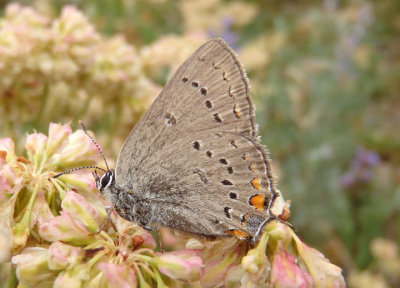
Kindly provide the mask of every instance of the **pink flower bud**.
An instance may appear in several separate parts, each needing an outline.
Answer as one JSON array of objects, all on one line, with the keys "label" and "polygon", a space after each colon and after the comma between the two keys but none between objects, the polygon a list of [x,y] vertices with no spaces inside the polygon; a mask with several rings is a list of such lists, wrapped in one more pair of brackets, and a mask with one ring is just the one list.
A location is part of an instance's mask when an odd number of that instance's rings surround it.
[{"label": "pink flower bud", "polygon": [[43,154],[48,140],[47,136],[41,133],[35,133],[34,134],[30,134],[27,138],[25,147],[28,153],[30,159],[36,158]]},{"label": "pink flower bud", "polygon": [[93,241],[91,234],[96,232],[101,224],[103,223],[104,219],[96,208],[85,200],[85,198],[75,192],[69,191],[61,205],[63,209],[60,215],[44,222],[40,221],[38,223],[38,229],[41,236],[48,241],[62,241],[81,244],[89,243]]},{"label": "pink flower bud", "polygon": [[[341,273],[342,269],[335,265],[329,262],[327,258],[317,250],[308,246],[291,230],[290,231],[294,240],[298,254],[298,258],[303,262],[312,278],[313,278],[315,287],[333,287],[337,288],[346,287],[344,279]],[[286,229],[290,229],[289,227]]]},{"label": "pink flower bud", "polygon": [[247,244],[240,241],[234,238],[227,238],[211,242],[201,241],[206,247],[203,250],[201,255],[205,265],[201,281],[202,287],[217,287],[227,282],[231,282],[227,278],[230,270],[233,269],[240,264],[241,259],[245,253]]},{"label": "pink flower bud", "polygon": [[15,145],[12,139],[10,138],[3,138],[1,139],[0,140],[0,152],[4,152],[1,154],[3,154],[0,158],[2,158],[7,161],[10,161],[11,159],[15,159],[17,158],[15,154]]},{"label": "pink flower bud", "polygon": [[137,236],[141,237],[143,239],[143,243],[139,246],[148,247],[154,249],[156,246],[156,242],[151,234],[144,229],[140,227],[136,224],[132,222],[126,220],[121,217],[117,216],[115,211],[112,215],[113,223],[114,223],[120,236],[120,240],[124,238],[132,238],[132,239]]},{"label": "pink flower bud", "polygon": [[53,154],[49,160],[49,164],[51,164],[60,167],[78,167],[87,164],[94,164],[99,157],[99,152],[96,146],[82,130],[79,130],[67,136],[66,141],[67,141],[57,153]]},{"label": "pink flower bud", "polygon": [[23,176],[22,175],[18,175],[13,168],[9,165],[5,164],[5,160],[0,158],[0,201],[6,200],[7,196],[7,195],[11,195],[19,191],[22,187]]},{"label": "pink flower bud", "polygon": [[72,216],[75,223],[82,223],[86,229],[92,233],[98,232],[99,227],[104,221],[104,217],[102,217],[98,210],[91,204],[82,196],[70,190],[62,202],[61,207],[68,213]]},{"label": "pink flower bud", "polygon": [[124,265],[119,265],[111,263],[107,263],[103,262],[98,264],[97,267],[104,275],[107,281],[108,287],[132,288],[137,286],[136,274],[133,269],[128,266]]},{"label": "pink flower bud", "polygon": [[62,243],[63,242],[56,241],[51,244],[49,248],[50,255],[49,256],[48,263],[49,269],[54,270],[68,269],[77,264],[85,257],[85,252],[83,248],[76,247]]},{"label": "pink flower bud", "polygon": [[89,235],[90,233],[84,227],[84,225],[79,225],[73,221],[73,218],[65,211],[61,211],[60,215],[46,222],[38,221],[38,230],[40,235],[44,240],[52,242],[57,240],[72,243],[81,244],[85,244],[90,243]]},{"label": "pink flower bud", "polygon": [[68,124],[64,125],[54,123],[50,123],[48,137],[48,141],[46,149],[46,153],[47,157],[49,157],[53,155],[58,149],[60,149],[64,141],[72,132],[71,128]]},{"label": "pink flower bud", "polygon": [[12,161],[17,159],[15,152],[15,146],[13,141],[9,138],[0,139],[0,202],[6,199],[7,195],[13,194],[19,191],[21,188],[23,177],[17,174],[13,168],[7,163],[12,163]]},{"label": "pink flower bud", "polygon": [[98,193],[95,182],[90,170],[81,170],[73,173],[67,174],[62,175],[62,176],[58,178],[63,180],[62,181],[68,185],[68,187],[69,187],[78,191],[85,196],[85,192],[96,194]]},{"label": "pink flower bud", "polygon": [[160,271],[161,272],[171,278],[177,280],[181,280],[194,281],[198,280],[201,274],[203,263],[200,257],[201,250],[182,250],[178,251],[172,252],[167,252],[156,258],[156,262]]},{"label": "pink flower bud", "polygon": [[283,247],[283,243],[281,242],[278,248],[278,252],[274,256],[274,258],[271,273],[270,283],[271,287],[293,288],[295,287],[302,288],[313,287],[313,280],[309,274],[305,271],[300,268],[296,263],[296,257],[287,253]]}]

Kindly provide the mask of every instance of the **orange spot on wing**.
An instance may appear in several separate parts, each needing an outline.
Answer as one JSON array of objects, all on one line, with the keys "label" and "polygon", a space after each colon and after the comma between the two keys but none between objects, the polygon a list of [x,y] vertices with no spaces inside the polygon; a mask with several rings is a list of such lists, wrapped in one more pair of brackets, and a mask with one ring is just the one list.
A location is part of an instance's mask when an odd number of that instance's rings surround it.
[{"label": "orange spot on wing", "polygon": [[252,196],[251,196],[249,200],[250,205],[251,205],[257,209],[257,210],[262,211],[265,205],[265,196],[261,194],[257,194]]},{"label": "orange spot on wing", "polygon": [[249,160],[249,158],[247,154],[245,153],[243,153],[241,158],[244,160]]},{"label": "orange spot on wing", "polygon": [[233,112],[237,119],[238,117],[238,120],[241,116],[240,111],[237,104],[235,104],[233,110]]},{"label": "orange spot on wing", "polygon": [[256,172],[255,164],[253,163],[251,163],[248,167],[250,171],[255,172]]},{"label": "orange spot on wing", "polygon": [[256,177],[252,179],[251,182],[252,185],[255,189],[260,190],[262,189],[261,185],[261,181],[259,177]]},{"label": "orange spot on wing", "polygon": [[240,239],[247,239],[249,236],[249,234],[243,231],[236,229],[229,229],[231,230],[226,230],[225,233],[231,235],[232,235]]},{"label": "orange spot on wing", "polygon": [[229,88],[228,94],[229,92],[229,96],[233,98],[234,99],[235,99],[235,95],[233,93],[231,85]]}]

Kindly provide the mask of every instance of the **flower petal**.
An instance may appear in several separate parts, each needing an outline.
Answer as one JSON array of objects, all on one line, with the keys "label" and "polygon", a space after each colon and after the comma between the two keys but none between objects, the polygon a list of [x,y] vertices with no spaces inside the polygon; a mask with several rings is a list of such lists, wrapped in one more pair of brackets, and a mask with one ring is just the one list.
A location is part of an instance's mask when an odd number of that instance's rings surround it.
[{"label": "flower petal", "polygon": [[16,265],[16,274],[20,283],[31,287],[31,286],[40,284],[42,285],[47,282],[51,283],[55,277],[55,273],[49,270],[47,265],[47,261],[49,254],[48,249],[43,248],[39,247],[30,247],[23,250],[21,254],[12,257],[12,264]]},{"label": "flower petal", "polygon": [[[93,192],[98,193],[94,179],[91,173],[73,173],[69,174],[65,174],[58,178],[60,179],[70,187],[75,190],[79,191],[81,195],[83,191],[88,192]],[[83,170],[82,170],[81,172],[87,172]]]},{"label": "flower petal", "polygon": [[12,239],[12,231],[10,228],[0,225],[0,263],[4,263],[9,261],[10,260]]},{"label": "flower petal", "polygon": [[126,220],[121,217],[117,216],[117,212],[115,212],[111,214],[112,220],[115,225],[120,236],[120,241],[124,238],[132,238],[133,242],[135,237],[139,237],[143,239],[143,243],[140,246],[148,247],[152,249],[153,249],[157,246],[156,243],[155,239],[153,237],[149,232],[144,229],[140,227],[135,223]]},{"label": "flower petal", "polygon": [[69,191],[66,196],[62,202],[61,206],[69,215],[73,216],[76,224],[82,223],[86,229],[92,233],[94,233],[98,231],[100,225],[104,222],[104,218],[95,207],[88,202],[86,200],[84,197],[72,191]]},{"label": "flower petal", "polygon": [[288,288],[302,288],[313,287],[313,280],[310,275],[301,269],[295,262],[296,258],[294,255],[291,255],[285,251],[282,241],[279,245],[278,250],[274,257],[272,265],[270,283],[271,287]]},{"label": "flower petal", "polygon": [[43,154],[45,148],[47,144],[48,139],[47,136],[41,133],[34,133],[29,135],[28,134],[25,147],[28,153],[29,158],[32,159],[36,158]]},{"label": "flower petal", "polygon": [[10,138],[3,138],[1,139],[0,140],[0,151],[2,151],[6,152],[6,155],[5,160],[10,161],[11,159],[15,159],[17,158],[15,154],[15,145],[12,139]]},{"label": "flower petal", "polygon": [[329,262],[327,258],[317,250],[307,246],[300,239],[293,231],[291,231],[293,238],[295,242],[298,253],[298,258],[302,260],[306,266],[308,270],[314,281],[315,287],[346,287],[344,279],[341,273],[342,269],[335,265]]},{"label": "flower petal", "polygon": [[72,267],[71,269],[65,270],[58,274],[56,278],[52,287],[67,288],[81,288],[83,283],[91,279],[91,267],[90,263],[86,262],[88,263],[83,263]]},{"label": "flower petal", "polygon": [[92,239],[89,231],[85,229],[84,225],[78,225],[69,214],[65,211],[61,211],[61,215],[53,218],[48,221],[43,222],[39,220],[38,223],[38,230],[40,235],[44,240],[49,241],[63,241],[71,243],[81,244],[85,244],[90,243]]},{"label": "flower petal", "polygon": [[48,265],[50,270],[57,270],[66,269],[71,267],[79,263],[85,256],[85,252],[83,248],[76,247],[62,243],[63,242],[56,241],[51,244],[49,248],[50,256],[49,254]]},{"label": "flower petal", "polygon": [[108,263],[102,262],[97,265],[98,269],[103,272],[107,281],[108,287],[123,288],[132,288],[137,286],[136,274],[135,274],[134,270],[127,266],[114,264],[112,263]]},{"label": "flower petal", "polygon": [[270,275],[271,265],[266,255],[267,244],[269,239],[269,234],[266,232],[264,232],[257,246],[253,249],[249,250],[246,256],[242,258],[241,265],[245,273],[241,280],[241,284],[246,287],[259,287],[268,286],[268,280]]},{"label": "flower petal", "polygon": [[[247,244],[240,241],[234,238],[219,239],[218,241],[208,242],[200,241],[207,247],[202,250],[202,258],[204,262],[204,272],[201,279],[201,283],[202,287],[217,287],[223,285],[225,281],[230,283],[231,279],[227,279],[230,269],[233,269],[240,264],[241,259],[247,249]],[[191,245],[195,244],[192,241]]]},{"label": "flower petal", "polygon": [[199,255],[201,251],[197,250],[179,250],[181,251],[169,252],[164,253],[156,259],[160,272],[175,280],[180,280],[195,281],[199,279],[203,262]]},{"label": "flower petal", "polygon": [[63,125],[54,123],[50,123],[49,130],[48,143],[47,141],[46,153],[47,157],[49,157],[53,155],[60,147],[63,143],[66,138],[72,133],[72,128],[68,125]]},{"label": "flower petal", "polygon": [[5,163],[5,160],[0,158],[0,201],[2,201],[6,199],[9,195],[14,194],[19,191],[22,187],[23,176],[22,175],[18,175],[13,168],[9,165]]},{"label": "flower petal", "polygon": [[61,149],[51,156],[48,163],[57,167],[67,168],[70,167],[77,167],[95,163],[100,155],[98,150],[96,146],[82,130],[78,130],[71,134],[66,138],[66,142]]}]

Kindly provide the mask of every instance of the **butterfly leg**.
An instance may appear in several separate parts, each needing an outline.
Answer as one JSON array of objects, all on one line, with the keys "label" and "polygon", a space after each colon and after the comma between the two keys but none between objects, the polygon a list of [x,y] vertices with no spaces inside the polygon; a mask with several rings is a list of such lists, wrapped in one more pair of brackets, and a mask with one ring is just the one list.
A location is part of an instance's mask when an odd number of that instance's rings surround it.
[{"label": "butterfly leg", "polygon": [[106,217],[104,221],[99,228],[99,229],[98,233],[106,227],[109,222],[113,227],[114,231],[118,231],[117,230],[112,220],[111,219],[111,215],[115,208],[114,206],[105,206],[106,214],[107,212]]},{"label": "butterfly leg", "polygon": [[164,244],[163,242],[160,228],[155,228],[148,225],[143,225],[145,226],[142,226],[145,230],[150,231],[157,231],[158,237],[159,246],[161,254],[162,253],[164,253]]},{"label": "butterfly leg", "polygon": [[146,223],[147,224],[142,223],[143,226],[142,227],[148,231],[157,231],[158,235],[158,239],[160,251],[162,253],[164,253],[164,244],[162,238],[161,232],[161,228],[156,225],[156,227],[154,226],[154,222],[152,227],[152,222],[151,220]]},{"label": "butterfly leg", "polygon": [[160,229],[156,232],[158,232],[158,238],[160,250],[161,253],[164,253],[164,245],[162,237],[161,229]]}]

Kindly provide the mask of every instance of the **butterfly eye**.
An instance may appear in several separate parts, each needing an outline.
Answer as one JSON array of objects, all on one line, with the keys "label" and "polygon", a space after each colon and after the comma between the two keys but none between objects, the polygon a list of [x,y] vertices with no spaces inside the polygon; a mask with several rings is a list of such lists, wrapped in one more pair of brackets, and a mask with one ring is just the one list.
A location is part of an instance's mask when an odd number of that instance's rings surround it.
[{"label": "butterfly eye", "polygon": [[113,178],[112,172],[108,171],[101,177],[101,187],[104,188],[112,181],[112,176]]}]

